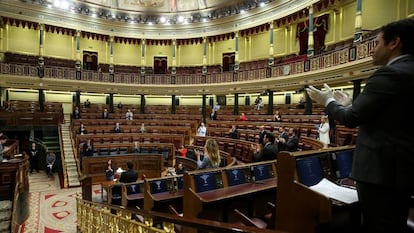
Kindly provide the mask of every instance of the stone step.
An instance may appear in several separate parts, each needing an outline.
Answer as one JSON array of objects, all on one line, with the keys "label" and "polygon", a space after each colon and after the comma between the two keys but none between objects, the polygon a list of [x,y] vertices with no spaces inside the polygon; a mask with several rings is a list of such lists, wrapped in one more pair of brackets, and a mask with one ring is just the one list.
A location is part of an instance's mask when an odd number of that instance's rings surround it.
[{"label": "stone step", "polygon": [[11,221],[9,220],[5,221],[0,221],[0,232],[10,232],[10,229]]},{"label": "stone step", "polygon": [[11,210],[7,210],[9,211],[0,211],[0,222],[2,221],[6,221],[11,219]]},{"label": "stone step", "polygon": [[8,200],[2,200],[4,201],[0,201],[0,211],[5,210],[11,210],[12,208],[12,201]]}]

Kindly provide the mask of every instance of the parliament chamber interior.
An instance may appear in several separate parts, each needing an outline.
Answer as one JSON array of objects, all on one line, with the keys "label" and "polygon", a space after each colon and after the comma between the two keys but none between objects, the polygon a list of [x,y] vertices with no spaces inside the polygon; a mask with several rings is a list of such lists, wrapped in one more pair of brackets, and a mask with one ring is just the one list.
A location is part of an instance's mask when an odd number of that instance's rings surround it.
[{"label": "parliament chamber interior", "polygon": [[[0,232],[45,232],[40,229],[30,231],[28,221],[33,214],[31,184],[33,166],[42,171],[46,182],[47,155],[52,152],[56,157],[52,170],[62,190],[79,189],[72,212],[77,220],[73,225],[74,232],[171,232],[186,233],[209,232],[272,232],[303,233],[358,232],[361,222],[354,181],[349,177],[359,128],[348,128],[330,119],[329,145],[319,140],[318,126],[326,113],[324,107],[313,102],[304,89],[310,85],[321,87],[326,82],[334,90],[344,91],[354,98],[363,90],[366,79],[378,68],[371,63],[376,34],[383,24],[414,16],[414,3],[409,0],[241,0],[229,1],[207,0],[147,0],[143,1],[57,0],[5,0],[0,8],[0,138],[2,147],[0,167]],[[294,150],[281,146],[276,159],[257,161],[255,148],[261,147],[261,129],[278,139],[284,131],[295,131],[298,141]],[[196,155],[206,153],[209,140],[217,142],[220,166],[204,169],[199,168]],[[130,161],[139,177],[133,182],[118,181]],[[109,160],[118,168],[109,180],[104,171]],[[325,181],[337,192],[327,194],[316,188]],[[33,161],[30,155],[33,142],[38,149],[38,160]],[[414,208],[407,224],[414,230]],[[205,126],[205,136],[199,133],[201,123]],[[233,126],[238,129],[234,135],[231,130]],[[64,232],[57,227],[54,232]]]}]

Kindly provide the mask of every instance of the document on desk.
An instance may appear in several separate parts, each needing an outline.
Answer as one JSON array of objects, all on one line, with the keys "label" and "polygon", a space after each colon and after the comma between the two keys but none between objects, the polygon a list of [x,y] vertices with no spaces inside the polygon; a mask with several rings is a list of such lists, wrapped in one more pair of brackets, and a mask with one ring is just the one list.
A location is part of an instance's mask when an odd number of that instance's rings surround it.
[{"label": "document on desk", "polygon": [[324,178],[317,184],[309,187],[309,188],[326,196],[339,201],[349,204],[353,203],[358,201],[357,191],[354,189],[341,186],[332,182],[325,178]]}]

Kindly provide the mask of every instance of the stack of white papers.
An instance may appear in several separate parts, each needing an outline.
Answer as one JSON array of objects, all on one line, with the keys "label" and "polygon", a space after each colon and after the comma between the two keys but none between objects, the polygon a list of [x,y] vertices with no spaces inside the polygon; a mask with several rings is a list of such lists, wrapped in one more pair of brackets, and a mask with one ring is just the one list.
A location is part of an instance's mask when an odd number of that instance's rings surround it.
[{"label": "stack of white papers", "polygon": [[358,201],[358,198],[357,191],[354,189],[349,188],[341,186],[332,182],[325,178],[324,178],[317,184],[309,187],[309,188],[326,196],[333,199],[343,202],[347,204],[350,204]]}]

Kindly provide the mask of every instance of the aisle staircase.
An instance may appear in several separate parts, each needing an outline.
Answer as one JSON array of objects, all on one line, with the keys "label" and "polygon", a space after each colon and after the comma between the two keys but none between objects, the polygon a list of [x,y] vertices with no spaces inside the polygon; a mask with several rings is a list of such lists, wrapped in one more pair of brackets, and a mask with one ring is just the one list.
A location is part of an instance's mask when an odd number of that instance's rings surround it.
[{"label": "aisle staircase", "polygon": [[65,123],[61,125],[60,129],[62,137],[62,145],[63,149],[62,154],[63,169],[64,179],[64,187],[76,187],[80,186],[78,164],[75,158],[71,137],[70,126],[70,115],[65,115]]},{"label": "aisle staircase", "polygon": [[6,200],[2,201],[0,201],[0,233],[9,233],[10,231],[11,220],[12,208],[12,201]]}]

